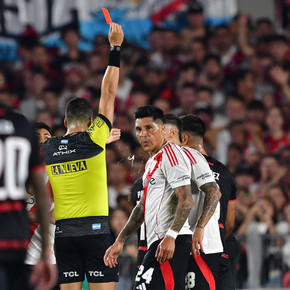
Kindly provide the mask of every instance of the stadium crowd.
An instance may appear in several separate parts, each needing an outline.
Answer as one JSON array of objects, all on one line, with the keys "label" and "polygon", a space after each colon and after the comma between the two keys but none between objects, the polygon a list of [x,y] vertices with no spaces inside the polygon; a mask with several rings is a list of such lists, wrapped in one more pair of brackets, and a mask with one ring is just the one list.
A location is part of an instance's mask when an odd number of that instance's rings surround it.
[{"label": "stadium crowd", "polygon": [[[205,146],[207,153],[225,164],[234,176],[237,187],[236,224],[234,231],[241,241],[241,253],[238,268],[238,289],[246,286],[275,285],[289,287],[290,283],[290,85],[289,77],[290,59],[290,24],[282,33],[275,31],[275,26],[268,18],[262,18],[253,22],[248,14],[240,14],[227,24],[216,27],[209,27],[205,24],[202,6],[192,6],[186,13],[187,25],[179,31],[154,27],[149,37],[150,49],[146,50],[126,42],[121,61],[119,84],[116,97],[114,128],[121,128],[121,139],[107,145],[107,157],[109,204],[112,211],[110,218],[116,236],[124,225],[133,207],[128,199],[133,182],[143,175],[145,163],[148,157],[138,144],[134,132],[134,112],[138,107],[153,104],[167,113],[181,114],[198,114],[206,124]],[[95,38],[93,51],[85,52],[78,49],[80,34],[76,25],[67,25],[62,32],[62,39],[68,50],[63,52],[43,46],[33,28],[26,29],[19,38],[18,61],[1,67],[0,74],[0,101],[24,114],[30,121],[43,122],[49,126],[55,136],[65,135],[66,130],[63,124],[64,109],[68,101],[76,97],[86,98],[97,113],[102,79],[107,65],[109,45],[106,37],[99,35]],[[137,247],[133,238],[127,245],[120,259],[121,269],[121,278],[124,277],[123,285],[129,285],[136,272]],[[263,254],[258,251],[262,240],[267,246]],[[253,277],[253,267],[258,268],[262,275]],[[267,234],[268,240],[254,239]],[[256,260],[260,260],[260,267],[255,266]]]}]

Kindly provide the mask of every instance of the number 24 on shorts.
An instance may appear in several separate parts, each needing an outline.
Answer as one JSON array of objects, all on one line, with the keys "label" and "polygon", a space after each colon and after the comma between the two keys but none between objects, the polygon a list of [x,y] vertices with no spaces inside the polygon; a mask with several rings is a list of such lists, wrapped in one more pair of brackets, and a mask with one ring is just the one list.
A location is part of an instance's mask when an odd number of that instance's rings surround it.
[{"label": "number 24 on shorts", "polygon": [[141,265],[136,276],[135,281],[139,282],[142,279],[140,278],[144,279],[146,284],[150,284],[154,270],[154,268],[150,268],[143,274],[142,274],[144,270],[144,266],[142,265]]}]

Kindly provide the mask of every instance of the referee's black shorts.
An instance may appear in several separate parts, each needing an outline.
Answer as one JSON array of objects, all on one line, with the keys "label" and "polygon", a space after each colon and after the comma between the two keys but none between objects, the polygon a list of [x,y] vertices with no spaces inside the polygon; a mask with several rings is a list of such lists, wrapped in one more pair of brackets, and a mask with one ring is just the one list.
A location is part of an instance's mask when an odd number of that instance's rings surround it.
[{"label": "referee's black shorts", "polygon": [[93,283],[116,282],[119,280],[118,266],[111,269],[105,265],[103,259],[105,252],[114,242],[114,237],[108,221],[108,217],[86,217],[82,218],[76,218],[64,220],[60,220],[56,222],[55,242],[55,253],[59,274],[59,284],[79,282],[84,281],[84,274],[86,274],[88,282]]},{"label": "referee's black shorts", "polygon": [[103,259],[106,250],[114,241],[113,236],[108,234],[104,234],[100,235],[96,235],[76,237],[63,237],[55,239],[55,251],[59,274],[59,283],[62,284],[67,283],[80,282],[84,280],[84,273],[86,274],[88,282],[96,283],[111,282],[118,281],[118,267],[111,269],[104,264]]},{"label": "referee's black shorts", "polygon": [[161,263],[157,262],[155,255],[159,241],[154,242],[150,247],[146,253],[135,279],[135,284],[133,289],[144,290],[160,290],[164,289],[173,290],[185,290],[185,278],[188,260],[190,252],[191,247],[192,235],[181,235],[176,238],[175,245],[175,251],[172,259],[168,261]]}]

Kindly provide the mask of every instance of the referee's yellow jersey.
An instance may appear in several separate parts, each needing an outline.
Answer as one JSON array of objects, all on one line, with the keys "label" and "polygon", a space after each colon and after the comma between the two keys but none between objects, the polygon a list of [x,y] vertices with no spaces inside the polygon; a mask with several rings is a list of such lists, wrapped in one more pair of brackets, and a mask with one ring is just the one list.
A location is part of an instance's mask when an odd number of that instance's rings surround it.
[{"label": "referee's yellow jersey", "polygon": [[46,141],[43,146],[46,169],[48,173],[54,196],[55,206],[55,213],[54,211],[55,220],[94,216],[108,216],[108,200],[107,181],[106,160],[105,151],[106,141],[110,133],[111,125],[107,118],[102,115],[98,115],[93,122],[87,131],[70,136],[54,137]]}]

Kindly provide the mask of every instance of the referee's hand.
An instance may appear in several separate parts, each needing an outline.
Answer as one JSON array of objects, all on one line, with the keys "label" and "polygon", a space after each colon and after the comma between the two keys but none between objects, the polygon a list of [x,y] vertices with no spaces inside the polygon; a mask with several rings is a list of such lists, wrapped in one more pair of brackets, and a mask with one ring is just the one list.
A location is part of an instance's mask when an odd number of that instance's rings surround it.
[{"label": "referee's hand", "polygon": [[121,46],[122,43],[124,38],[124,34],[122,28],[119,24],[115,23],[112,23],[110,26],[109,34],[108,38],[109,38],[110,45],[115,46]]}]

